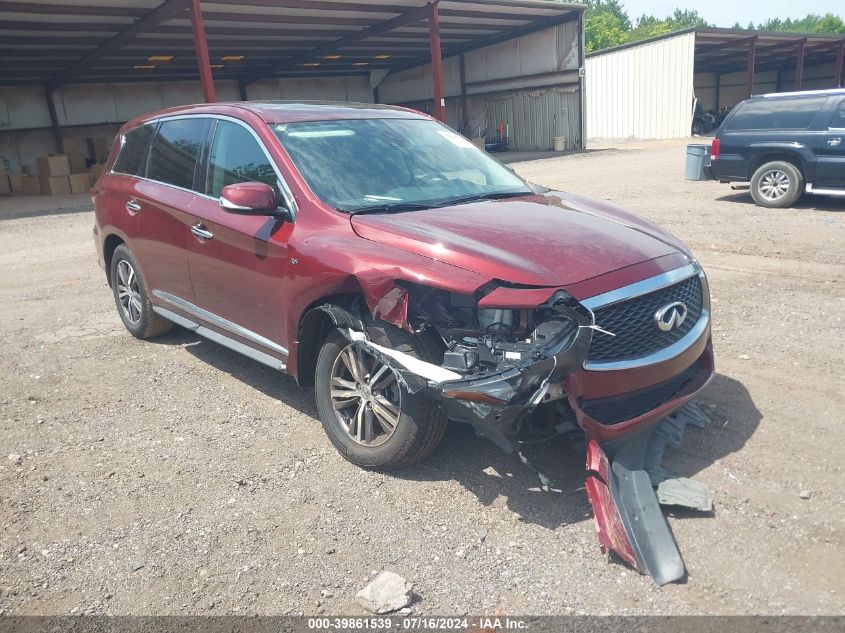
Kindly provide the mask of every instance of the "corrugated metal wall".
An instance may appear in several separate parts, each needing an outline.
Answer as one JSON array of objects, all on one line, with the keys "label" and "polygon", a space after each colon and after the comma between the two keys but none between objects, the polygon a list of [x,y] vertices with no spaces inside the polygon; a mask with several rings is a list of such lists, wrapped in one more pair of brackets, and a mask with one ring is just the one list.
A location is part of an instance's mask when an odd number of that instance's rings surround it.
[{"label": "corrugated metal wall", "polygon": [[521,91],[488,98],[486,105],[486,121],[492,132],[502,121],[509,126],[511,148],[517,150],[548,150],[552,148],[554,136],[567,137],[567,148],[580,147],[580,129],[578,113],[580,106],[580,97],[576,88],[569,89],[551,89],[531,91]]},{"label": "corrugated metal wall", "polygon": [[[579,22],[573,21],[465,53],[465,72],[468,112],[472,133],[486,129],[494,132],[500,120],[511,124],[511,149],[528,150],[552,150],[552,136],[567,136],[569,148],[582,147],[581,103],[578,72],[581,49]],[[379,98],[383,103],[396,103],[431,112],[433,85],[430,64],[387,75],[378,86]],[[461,119],[459,57],[453,56],[444,59],[444,86],[447,103],[447,123],[455,127]]]},{"label": "corrugated metal wall", "polygon": [[656,139],[685,137],[690,135],[694,93],[694,61],[695,33],[685,33],[678,36],[603,54],[592,55],[586,59],[587,139],[602,138],[618,139],[627,138]]}]

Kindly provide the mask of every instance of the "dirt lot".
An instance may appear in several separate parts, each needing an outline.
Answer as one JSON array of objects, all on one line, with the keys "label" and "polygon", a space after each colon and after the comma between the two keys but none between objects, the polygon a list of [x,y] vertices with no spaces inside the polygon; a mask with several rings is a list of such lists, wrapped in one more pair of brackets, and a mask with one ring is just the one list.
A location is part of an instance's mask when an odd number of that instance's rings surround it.
[{"label": "dirt lot", "polygon": [[414,613],[441,614],[493,612],[516,614],[845,613],[845,240],[845,201],[806,198],[798,209],[765,211],[724,185],[683,181],[684,142],[627,145],[516,165],[518,171],[536,182],[619,203],[667,227],[693,247],[709,273],[713,293],[718,375],[701,401],[716,423],[704,431],[689,430],[681,450],[670,454],[668,465],[711,486],[717,507],[712,517],[673,512],[670,523],[690,571],[687,583],[657,589],[650,580],[601,555],[584,493],[582,458],[562,442],[531,452],[563,494],[538,493],[534,476],[491,444],[454,424],[440,449],[423,465],[396,475],[362,472],[337,456],[316,420],[312,395],[286,377],[181,330],[153,342],[139,342],[125,333],[94,255],[90,211],[0,221],[0,377],[0,612],[11,613],[209,614],[362,613],[353,596],[378,569],[393,569],[415,583]]}]

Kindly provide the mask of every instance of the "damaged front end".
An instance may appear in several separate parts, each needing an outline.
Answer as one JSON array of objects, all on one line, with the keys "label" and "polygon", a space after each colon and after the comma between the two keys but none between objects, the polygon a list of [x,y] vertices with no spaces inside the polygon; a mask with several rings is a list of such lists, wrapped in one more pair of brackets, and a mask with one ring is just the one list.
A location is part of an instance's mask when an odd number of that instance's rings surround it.
[{"label": "damaged front end", "polygon": [[[662,502],[710,510],[709,493],[688,480],[671,479],[660,465],[666,444],[676,444],[686,423],[699,423],[704,416],[689,403],[713,374],[704,366],[658,417],[643,416],[638,429],[611,441],[592,433],[597,423],[580,409],[575,376],[582,373],[594,336],[615,336],[596,325],[594,313],[563,290],[483,288],[472,296],[400,282],[386,297],[368,310],[344,310],[330,305],[320,306],[349,341],[392,369],[406,390],[436,399],[449,419],[468,423],[508,454],[515,454],[539,476],[543,489],[549,490],[552,482],[531,464],[520,449],[523,445],[561,435],[586,437],[587,463],[586,487],[603,551],[612,550],[641,573],[649,573],[658,585],[682,579],[685,567],[660,509],[655,487],[663,485]],[[438,366],[392,348],[371,315],[417,333],[428,331],[442,341],[443,361]],[[516,292],[525,293],[518,307],[502,308],[494,296],[513,298]],[[552,417],[535,415],[542,406]]]}]

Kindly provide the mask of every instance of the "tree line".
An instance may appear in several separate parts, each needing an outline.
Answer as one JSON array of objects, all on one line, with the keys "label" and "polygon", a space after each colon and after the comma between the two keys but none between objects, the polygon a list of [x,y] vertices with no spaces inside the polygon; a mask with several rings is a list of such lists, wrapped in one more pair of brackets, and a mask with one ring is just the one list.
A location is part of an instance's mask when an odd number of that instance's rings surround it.
[{"label": "tree line", "polygon": [[[585,14],[585,45],[587,52],[595,51],[645,39],[692,27],[711,27],[716,26],[703,18],[697,10],[686,10],[676,9],[673,14],[662,19],[652,15],[643,15],[633,20],[626,11],[622,0],[583,0],[587,7]],[[804,33],[845,34],[845,23],[841,17],[828,13],[824,15],[810,14],[799,20],[771,18],[757,24],[751,23],[744,26],[736,22],[732,27],[763,31],[800,32]]]}]

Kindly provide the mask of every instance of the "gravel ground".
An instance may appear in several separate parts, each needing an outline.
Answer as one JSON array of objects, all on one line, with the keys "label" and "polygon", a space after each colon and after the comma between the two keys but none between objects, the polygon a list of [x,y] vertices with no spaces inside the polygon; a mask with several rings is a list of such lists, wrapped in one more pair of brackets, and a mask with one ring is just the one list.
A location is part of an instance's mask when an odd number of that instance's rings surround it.
[{"label": "gravel ground", "polygon": [[454,424],[434,457],[418,467],[391,475],[364,472],[341,460],[321,431],[311,394],[290,379],[180,329],[153,342],[139,342],[125,333],[94,255],[91,212],[0,220],[0,344],[0,448],[0,614],[272,614],[363,613],[354,596],[378,570],[396,571],[414,584],[413,613],[812,614],[845,613],[845,458],[845,248],[845,202],[806,198],[796,210],[766,211],[724,185],[683,181],[684,142],[625,144],[515,166],[534,181],[621,204],[669,228],[693,247],[709,273],[713,293],[718,375],[700,401],[716,422],[704,431],[689,429],[682,448],[669,454],[667,465],[712,487],[717,510],[712,516],[671,512],[669,520],[690,572],[688,582],[657,589],[648,579],[601,555],[583,488],[583,458],[561,442],[531,452],[563,494],[541,493],[532,473],[466,429]]}]

